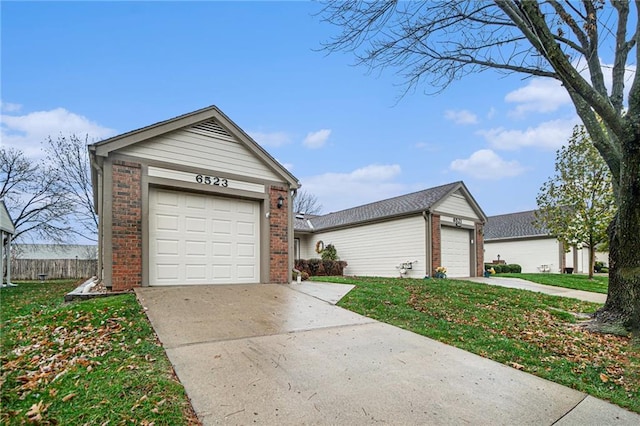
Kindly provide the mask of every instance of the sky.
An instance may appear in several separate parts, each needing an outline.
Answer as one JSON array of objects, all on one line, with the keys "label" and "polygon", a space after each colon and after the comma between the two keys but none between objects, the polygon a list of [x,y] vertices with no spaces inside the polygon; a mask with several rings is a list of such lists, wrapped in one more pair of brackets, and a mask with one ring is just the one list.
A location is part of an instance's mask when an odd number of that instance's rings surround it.
[{"label": "sky", "polygon": [[304,2],[1,2],[1,146],[20,148],[31,158],[39,158],[45,137],[73,133],[98,141],[214,104],[299,179],[303,189],[318,198],[323,214],[456,181],[463,181],[487,216],[536,209],[536,195],[554,172],[555,152],[566,142],[578,120],[573,105],[559,84],[550,80],[487,72],[466,77],[435,96],[431,87],[420,87],[404,95],[403,78],[393,70],[372,70],[356,64],[352,54],[343,52],[329,54],[321,47],[337,30],[319,19],[319,4]]}]

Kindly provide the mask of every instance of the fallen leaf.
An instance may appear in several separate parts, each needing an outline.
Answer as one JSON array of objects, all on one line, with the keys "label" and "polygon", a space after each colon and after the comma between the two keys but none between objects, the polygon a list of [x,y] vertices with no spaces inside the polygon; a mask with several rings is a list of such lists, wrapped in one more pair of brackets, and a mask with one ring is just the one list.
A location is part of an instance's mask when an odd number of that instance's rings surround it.
[{"label": "fallen leaf", "polygon": [[518,370],[523,370],[525,368],[524,366],[520,364],[515,362],[511,362],[510,365]]},{"label": "fallen leaf", "polygon": [[71,393],[62,398],[62,401],[65,402],[69,401],[77,395],[76,393]]},{"label": "fallen leaf", "polygon": [[603,383],[607,383],[609,381],[609,377],[603,373],[601,373],[600,376],[600,378]]}]

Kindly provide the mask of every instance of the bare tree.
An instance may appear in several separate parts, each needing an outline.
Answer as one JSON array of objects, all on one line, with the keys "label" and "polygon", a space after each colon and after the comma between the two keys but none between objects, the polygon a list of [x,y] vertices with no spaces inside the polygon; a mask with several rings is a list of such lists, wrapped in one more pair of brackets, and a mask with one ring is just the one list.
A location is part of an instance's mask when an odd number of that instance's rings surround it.
[{"label": "bare tree", "polygon": [[320,214],[322,210],[322,206],[319,202],[316,196],[304,190],[299,190],[294,199],[293,209],[295,213],[316,214]]},{"label": "bare tree", "polygon": [[[627,0],[586,0],[570,2],[521,0],[465,1],[368,2],[355,0],[326,1],[321,15],[326,21],[339,27],[342,31],[325,46],[330,51],[352,51],[361,63],[374,68],[392,67],[398,70],[409,89],[427,83],[437,92],[443,90],[452,82],[468,74],[490,70],[554,79],[560,82],[569,95],[596,148],[611,171],[618,212],[609,228],[610,262],[609,289],[606,303],[596,314],[596,326],[621,326],[640,334],[640,249],[640,183],[640,70],[637,66],[640,58],[640,12],[638,3]],[[613,52],[613,65],[607,66],[601,62],[601,51]],[[628,82],[631,88],[625,100],[625,86]]]},{"label": "bare tree", "polygon": [[66,198],[58,177],[55,171],[26,158],[20,150],[1,148],[0,153],[0,198],[3,198],[14,222],[16,230],[14,237],[16,241],[28,239],[43,239],[58,243],[68,242],[69,236],[73,234],[73,229],[68,220],[68,216],[74,207]]},{"label": "bare tree", "polygon": [[88,134],[83,140],[74,134],[67,136],[60,135],[55,140],[50,137],[46,140],[45,149],[49,163],[56,173],[59,179],[59,184],[66,200],[73,208],[69,218],[75,223],[74,232],[86,239],[97,242],[98,219],[93,200],[93,191],[91,179],[90,162],[87,146],[89,142]]}]

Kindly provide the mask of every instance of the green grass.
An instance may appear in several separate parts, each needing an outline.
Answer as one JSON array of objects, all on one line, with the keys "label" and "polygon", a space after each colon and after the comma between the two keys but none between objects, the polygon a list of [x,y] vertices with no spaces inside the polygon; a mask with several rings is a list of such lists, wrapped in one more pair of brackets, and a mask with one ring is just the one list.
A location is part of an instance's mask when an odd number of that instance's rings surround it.
[{"label": "green grass", "polygon": [[174,375],[173,370],[145,315],[133,294],[67,303],[63,301],[64,294],[76,287],[75,282],[66,281],[29,282],[18,283],[18,287],[0,289],[1,324],[0,384],[1,388],[0,423],[10,425],[33,423],[42,424],[126,424],[186,425],[198,423],[182,386]]},{"label": "green grass", "polygon": [[519,274],[509,273],[504,274],[498,274],[497,277],[510,277],[523,279],[540,284],[593,292],[607,294],[609,280],[607,275],[596,275],[590,280],[587,275],[571,274],[530,273],[523,273]]},{"label": "green grass", "polygon": [[640,412],[640,353],[631,344],[629,338],[590,332],[579,325],[580,314],[592,314],[600,305],[593,303],[520,290],[456,280],[438,279],[424,280],[358,277],[315,277],[313,279],[357,285],[338,304],[344,308],[434,339],[609,401],[636,412]]}]

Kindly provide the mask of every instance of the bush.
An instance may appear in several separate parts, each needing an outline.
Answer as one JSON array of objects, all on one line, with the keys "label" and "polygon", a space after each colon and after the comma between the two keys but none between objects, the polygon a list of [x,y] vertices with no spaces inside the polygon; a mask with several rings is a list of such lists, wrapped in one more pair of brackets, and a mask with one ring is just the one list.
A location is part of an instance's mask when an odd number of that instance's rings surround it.
[{"label": "bush", "polygon": [[347,262],[334,260],[324,260],[315,258],[307,260],[303,259],[295,261],[295,268],[303,273],[303,280],[305,272],[309,276],[340,276],[344,274],[344,269],[347,265]]},{"label": "bush", "polygon": [[594,264],[594,270],[597,274],[598,273],[602,272],[602,269],[605,268],[604,262],[600,261],[596,261]]},{"label": "bush", "polygon": [[600,273],[609,273],[609,268],[605,267],[603,267],[600,269]]},{"label": "bush", "polygon": [[515,264],[485,264],[485,270],[489,270],[492,268],[494,269],[496,274],[503,273],[521,273],[522,269],[521,265]]},{"label": "bush", "polygon": [[322,260],[329,261],[337,261],[339,258],[337,254],[337,250],[333,244],[328,244],[321,253]]}]

